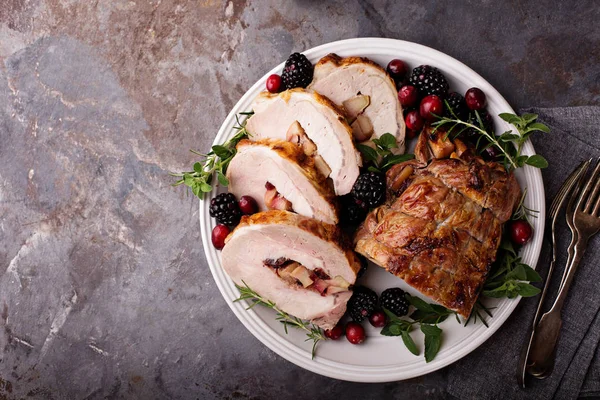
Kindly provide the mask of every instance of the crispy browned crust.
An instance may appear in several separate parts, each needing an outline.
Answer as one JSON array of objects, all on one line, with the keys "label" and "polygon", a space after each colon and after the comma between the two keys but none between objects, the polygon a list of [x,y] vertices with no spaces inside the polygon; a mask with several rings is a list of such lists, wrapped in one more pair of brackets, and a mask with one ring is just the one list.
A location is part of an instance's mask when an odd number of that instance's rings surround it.
[{"label": "crispy browned crust", "polygon": [[350,238],[339,228],[335,225],[327,224],[314,219],[290,212],[277,210],[272,210],[261,212],[248,216],[243,216],[240,223],[230,235],[236,230],[246,226],[257,225],[283,224],[297,227],[312,234],[317,237],[332,244],[338,248],[344,253],[353,271],[357,274],[360,269],[360,262],[356,254],[352,249],[352,244]]},{"label": "crispy browned crust", "polygon": [[252,141],[247,139],[241,140],[236,147],[238,149],[245,146],[265,146],[276,152],[279,156],[292,162],[298,165],[304,174],[318,192],[334,209],[337,216],[339,213],[339,209],[332,182],[325,176],[321,173],[315,165],[314,156],[307,156],[299,145],[279,139],[266,138],[255,141]]},{"label": "crispy browned crust", "polygon": [[367,65],[381,72],[387,76],[391,84],[395,87],[395,83],[384,68],[383,68],[378,64],[371,60],[365,57],[353,56],[343,58],[334,53],[330,53],[319,60],[315,66],[317,69],[320,65],[324,65],[328,63],[333,63],[334,65],[342,67],[354,64],[362,64]]},{"label": "crispy browned crust", "polygon": [[[520,190],[512,173],[507,173],[500,164],[483,162],[480,158],[467,161],[458,159],[434,160],[427,167],[415,160],[396,165],[388,171],[387,178],[390,194],[388,203],[371,212],[354,235],[355,250],[402,279],[421,292],[448,308],[456,311],[464,317],[468,317],[484,283],[500,243],[503,219],[507,211],[509,218],[520,196]],[[390,190],[395,180],[408,165],[415,171],[398,190]]]}]

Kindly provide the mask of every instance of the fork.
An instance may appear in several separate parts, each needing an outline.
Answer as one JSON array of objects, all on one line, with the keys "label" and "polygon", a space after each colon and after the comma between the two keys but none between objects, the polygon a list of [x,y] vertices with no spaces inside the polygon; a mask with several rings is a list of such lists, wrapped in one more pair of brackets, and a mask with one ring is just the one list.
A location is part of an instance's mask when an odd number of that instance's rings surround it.
[{"label": "fork", "polygon": [[570,287],[579,264],[585,252],[589,239],[600,230],[600,199],[598,195],[600,191],[600,160],[598,160],[590,179],[582,190],[583,180],[579,181],[574,195],[579,193],[575,207],[572,207],[572,200],[567,211],[567,221],[571,220],[577,238],[574,246],[572,262],[567,267],[568,271],[565,276],[556,299],[549,311],[543,314],[537,325],[530,358],[532,361],[530,374],[541,379],[550,375],[554,367],[556,352],[562,321],[561,313]]},{"label": "fork", "polygon": [[521,355],[517,377],[519,385],[525,389],[526,384],[525,381],[529,357],[533,339],[535,334],[535,329],[540,317],[547,292],[553,273],[556,261],[556,247],[555,228],[557,217],[565,202],[568,196],[580,178],[586,171],[591,161],[584,161],[574,170],[571,173],[562,185],[551,204],[548,219],[550,223],[547,227],[546,235],[552,244],[552,255],[546,279],[533,320],[529,340],[523,348]]}]

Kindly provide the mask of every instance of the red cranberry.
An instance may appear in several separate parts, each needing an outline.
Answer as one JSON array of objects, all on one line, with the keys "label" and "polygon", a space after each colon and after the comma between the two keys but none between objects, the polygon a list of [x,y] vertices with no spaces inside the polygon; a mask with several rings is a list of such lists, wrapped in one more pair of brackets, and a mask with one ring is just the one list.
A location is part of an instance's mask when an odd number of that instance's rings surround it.
[{"label": "red cranberry", "polygon": [[324,331],[324,335],[328,338],[332,340],[337,340],[342,336],[344,335],[344,328],[339,324],[337,324],[333,329],[327,330]]},{"label": "red cranberry", "polygon": [[403,107],[410,107],[416,104],[418,100],[418,91],[414,86],[410,85],[402,86],[398,92],[398,97],[400,102]]},{"label": "red cranberry", "polygon": [[230,232],[230,230],[227,226],[222,224],[218,224],[213,228],[211,238],[213,244],[215,248],[220,250],[224,247],[226,238]]},{"label": "red cranberry", "polygon": [[250,196],[245,195],[240,198],[239,203],[240,210],[241,210],[243,214],[247,215],[251,215],[257,212],[258,210],[258,206],[255,200]]},{"label": "red cranberry", "polygon": [[369,321],[373,327],[381,327],[385,326],[387,318],[386,317],[385,313],[382,311],[376,311],[369,317]]},{"label": "red cranberry", "polygon": [[276,74],[272,74],[267,78],[266,82],[266,86],[267,90],[271,93],[278,93],[281,89],[282,80],[280,76]]},{"label": "red cranberry", "polygon": [[518,221],[513,221],[510,227],[510,232],[511,238],[514,243],[518,245],[523,245],[527,243],[531,239],[533,231],[531,225],[527,221],[523,220],[516,220]]},{"label": "red cranberry", "polygon": [[424,120],[421,116],[417,110],[414,110],[409,112],[406,116],[405,121],[406,126],[410,131],[414,131],[416,132],[420,131],[423,127],[425,121]]},{"label": "red cranberry", "polygon": [[366,335],[363,327],[359,323],[353,322],[348,322],[346,326],[346,337],[349,342],[353,344],[360,344],[364,342]]},{"label": "red cranberry", "polygon": [[486,97],[483,91],[478,88],[473,87],[466,91],[465,97],[465,101],[468,108],[472,110],[481,110],[486,107]]},{"label": "red cranberry", "polygon": [[406,64],[402,60],[398,59],[392,59],[388,64],[386,70],[387,72],[395,82],[401,82],[404,78],[408,70]]},{"label": "red cranberry", "polygon": [[425,120],[432,121],[443,114],[443,103],[440,97],[436,95],[429,95],[424,97],[420,104],[420,114]]}]

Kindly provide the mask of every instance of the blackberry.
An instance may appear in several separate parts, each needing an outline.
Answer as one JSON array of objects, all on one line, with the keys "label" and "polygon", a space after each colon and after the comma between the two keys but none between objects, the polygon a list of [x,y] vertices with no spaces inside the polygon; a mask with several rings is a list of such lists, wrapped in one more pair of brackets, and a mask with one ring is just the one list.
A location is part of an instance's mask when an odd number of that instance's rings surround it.
[{"label": "blackberry", "polygon": [[367,206],[371,208],[379,206],[385,201],[386,193],[386,183],[384,174],[373,172],[368,172],[360,175],[354,184],[351,192],[352,196],[356,202],[364,203]]},{"label": "blackberry", "polygon": [[433,94],[443,98],[445,97],[449,89],[449,85],[445,77],[437,68],[427,65],[421,65],[421,66],[414,68],[409,79],[410,84],[416,87],[422,97]]},{"label": "blackberry", "polygon": [[345,195],[340,198],[341,207],[341,221],[346,224],[351,225],[357,225],[365,219],[368,212],[368,209],[364,203],[355,201],[352,195]]},{"label": "blackberry", "polygon": [[445,100],[444,116],[453,119],[457,118],[463,120],[468,116],[468,109],[466,105],[465,98],[457,92],[452,92],[448,94]]},{"label": "blackberry", "polygon": [[311,83],[313,76],[313,66],[306,56],[300,53],[292,53],[287,60],[281,76],[284,89],[289,89],[299,87],[306,88]]},{"label": "blackberry", "polygon": [[377,308],[377,294],[372,290],[363,286],[358,286],[354,288],[352,296],[348,302],[348,312],[352,320],[359,323],[370,316]]},{"label": "blackberry", "polygon": [[211,200],[209,211],[211,217],[215,218],[217,222],[225,225],[234,226],[239,223],[242,213],[239,207],[238,202],[234,195],[230,193],[222,193]]},{"label": "blackberry", "polygon": [[[489,133],[492,134],[494,133],[494,129],[492,116],[485,110],[477,111],[483,125],[482,127],[477,116],[473,110],[468,116],[467,122],[478,127],[482,128]],[[482,148],[484,146],[488,143],[486,139],[479,140],[482,133],[472,128],[468,128],[461,133],[461,137],[466,140],[476,145],[478,141]]]},{"label": "blackberry", "polygon": [[391,312],[400,317],[405,315],[408,313],[409,303],[405,296],[405,292],[401,289],[397,287],[387,289],[382,293],[380,299],[380,303],[381,307],[386,309]]}]

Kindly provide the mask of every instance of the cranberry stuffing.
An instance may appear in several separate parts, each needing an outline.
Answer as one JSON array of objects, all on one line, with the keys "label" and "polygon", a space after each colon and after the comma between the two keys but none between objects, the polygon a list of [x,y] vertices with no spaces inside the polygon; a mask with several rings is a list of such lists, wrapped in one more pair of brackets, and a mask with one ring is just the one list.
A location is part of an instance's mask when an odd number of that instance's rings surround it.
[{"label": "cranberry stuffing", "polygon": [[225,240],[229,233],[230,233],[230,229],[226,225],[218,224],[213,228],[211,237],[212,241],[214,247],[219,250],[223,248],[225,244]]},{"label": "cranberry stuffing", "polygon": [[429,122],[434,120],[443,114],[443,103],[440,97],[436,95],[429,95],[424,97],[420,104],[420,115]]},{"label": "cranberry stuffing", "polygon": [[465,95],[465,100],[467,107],[471,110],[482,110],[486,105],[486,97],[483,91],[476,87],[468,89]]},{"label": "cranberry stuffing", "polygon": [[342,336],[344,335],[344,331],[343,327],[339,324],[337,324],[333,329],[327,330],[324,331],[324,335],[328,338],[332,340],[337,340]]},{"label": "cranberry stuffing", "polygon": [[392,59],[388,64],[386,70],[393,80],[397,83],[401,82],[404,79],[408,69],[406,65],[402,60],[398,59]]},{"label": "cranberry stuffing", "polygon": [[247,215],[251,215],[257,212],[258,210],[258,206],[255,200],[250,196],[245,195],[240,198],[239,203],[240,210],[241,210],[243,214]]},{"label": "cranberry stuffing", "polygon": [[360,344],[364,342],[366,336],[363,326],[356,322],[348,322],[346,326],[346,337],[349,342],[353,344]]},{"label": "cranberry stuffing", "polygon": [[411,131],[415,131],[415,132],[419,131],[423,128],[424,124],[424,120],[417,110],[414,110],[409,112],[406,116],[405,121],[406,127]]},{"label": "cranberry stuffing", "polygon": [[416,104],[418,100],[418,93],[417,89],[413,86],[409,85],[403,85],[398,92],[398,98],[400,102],[403,107],[410,107]]},{"label": "cranberry stuffing", "polygon": [[518,221],[513,221],[510,227],[510,231],[511,239],[515,244],[519,245],[523,245],[527,243],[531,239],[533,231],[531,225],[527,221],[523,220],[516,220]]},{"label": "cranberry stuffing", "polygon": [[266,82],[266,86],[267,90],[271,93],[278,93],[281,89],[282,80],[280,76],[276,74],[272,74],[267,78]]},{"label": "cranberry stuffing", "polygon": [[376,311],[369,317],[369,321],[373,327],[382,327],[386,325],[387,319],[385,313],[382,311]]}]

